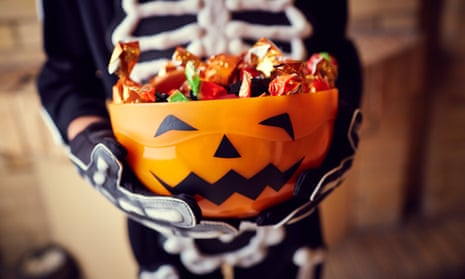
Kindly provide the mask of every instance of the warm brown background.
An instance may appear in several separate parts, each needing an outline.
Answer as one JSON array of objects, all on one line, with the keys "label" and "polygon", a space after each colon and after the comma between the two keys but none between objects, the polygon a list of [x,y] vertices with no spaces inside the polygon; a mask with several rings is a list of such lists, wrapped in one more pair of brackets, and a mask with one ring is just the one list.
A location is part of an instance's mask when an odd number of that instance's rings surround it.
[{"label": "warm brown background", "polygon": [[[350,0],[351,22],[350,33],[359,48],[364,67],[365,81],[365,96],[362,109],[365,115],[361,143],[354,168],[346,183],[322,205],[327,238],[332,245],[326,278],[461,278],[465,273],[465,159],[465,14],[465,1],[457,0],[436,1],[432,0]],[[40,25],[34,0],[0,0],[0,256],[5,267],[12,268],[22,253],[51,241],[60,243],[76,255],[88,279],[132,279],[135,271],[126,240],[123,216],[78,178],[61,147],[55,145],[42,119],[34,84],[35,77],[43,60]]]}]

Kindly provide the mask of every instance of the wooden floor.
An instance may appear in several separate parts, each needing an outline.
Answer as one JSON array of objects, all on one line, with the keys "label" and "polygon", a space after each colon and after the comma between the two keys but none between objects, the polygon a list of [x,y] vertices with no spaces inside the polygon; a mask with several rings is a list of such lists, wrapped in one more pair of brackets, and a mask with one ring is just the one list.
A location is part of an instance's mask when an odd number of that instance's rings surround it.
[{"label": "wooden floor", "polygon": [[410,279],[460,279],[465,278],[465,216],[425,222],[416,221],[394,228],[358,233],[351,236],[339,243],[334,247],[330,247],[326,265],[324,279],[357,279],[374,278],[379,279],[383,278]]}]

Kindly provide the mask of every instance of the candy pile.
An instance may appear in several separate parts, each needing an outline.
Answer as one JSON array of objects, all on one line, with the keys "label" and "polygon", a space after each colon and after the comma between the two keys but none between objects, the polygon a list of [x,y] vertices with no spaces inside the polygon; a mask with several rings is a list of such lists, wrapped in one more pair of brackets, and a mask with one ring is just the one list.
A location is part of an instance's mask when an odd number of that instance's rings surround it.
[{"label": "candy pile", "polygon": [[311,93],[334,88],[337,75],[337,62],[332,56],[325,52],[314,54],[306,61],[298,61],[287,58],[274,43],[262,37],[249,50],[240,55],[219,54],[210,57],[204,61],[184,48],[178,47],[173,54],[172,59],[165,65],[163,69],[147,82],[139,83],[132,80],[129,75],[140,57],[139,45],[137,41],[117,44],[113,52],[108,68],[110,73],[116,73],[120,78],[113,88],[113,103],[180,102],[195,100],[209,100],[231,98],[242,98],[262,96],[277,96],[301,93]]}]

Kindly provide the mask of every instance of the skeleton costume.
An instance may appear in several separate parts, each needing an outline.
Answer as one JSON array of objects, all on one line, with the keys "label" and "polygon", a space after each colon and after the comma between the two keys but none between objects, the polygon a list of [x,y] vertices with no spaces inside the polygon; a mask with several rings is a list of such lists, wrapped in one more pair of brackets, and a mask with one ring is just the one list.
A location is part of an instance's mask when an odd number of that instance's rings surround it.
[{"label": "skeleton costume", "polygon": [[[40,4],[43,22],[44,47],[47,58],[38,80],[38,88],[45,114],[64,144],[69,147],[70,157],[79,172],[95,189],[106,197],[128,216],[128,232],[134,255],[140,267],[139,278],[222,278],[224,266],[230,267],[235,278],[320,278],[324,258],[324,244],[321,232],[317,205],[340,184],[351,164],[357,147],[357,129],[361,120],[358,108],[361,96],[361,76],[358,55],[351,41],[346,38],[347,0],[173,0],[155,1],[119,0],[68,0],[43,0]],[[119,41],[139,40],[142,53],[140,61],[131,73],[135,81],[146,81],[171,56],[176,46],[183,46],[196,55],[203,57],[226,52],[238,55],[261,37],[270,39],[293,59],[304,59],[313,53],[323,51],[331,53],[338,61],[339,75],[336,84],[339,90],[339,107],[332,144],[325,160],[320,168],[303,173],[297,180],[294,198],[266,210],[257,216],[243,219],[208,220],[204,218],[192,197],[182,194],[167,197],[154,195],[141,186],[126,166],[124,149],[116,142],[107,121],[91,125],[71,141],[67,140],[66,131],[70,122],[79,116],[92,115],[108,119],[105,103],[111,96],[111,89],[117,78],[107,73],[107,67],[114,45]]]}]

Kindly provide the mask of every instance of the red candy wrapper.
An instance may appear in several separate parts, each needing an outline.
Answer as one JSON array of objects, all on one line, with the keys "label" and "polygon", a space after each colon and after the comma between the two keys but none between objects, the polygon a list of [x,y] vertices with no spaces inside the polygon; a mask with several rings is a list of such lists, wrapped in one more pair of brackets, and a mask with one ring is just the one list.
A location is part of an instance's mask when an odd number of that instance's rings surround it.
[{"label": "red candy wrapper", "polygon": [[328,87],[326,89],[335,87],[335,82],[337,78],[338,71],[338,67],[336,59],[326,52],[323,52],[312,55],[307,62],[307,68],[311,75],[313,75],[318,81],[319,79],[318,83],[326,83]]},{"label": "red candy wrapper", "polygon": [[276,96],[289,95],[299,93],[302,87],[302,80],[295,74],[283,74],[276,77],[270,82],[269,87],[269,92],[271,96]]}]

